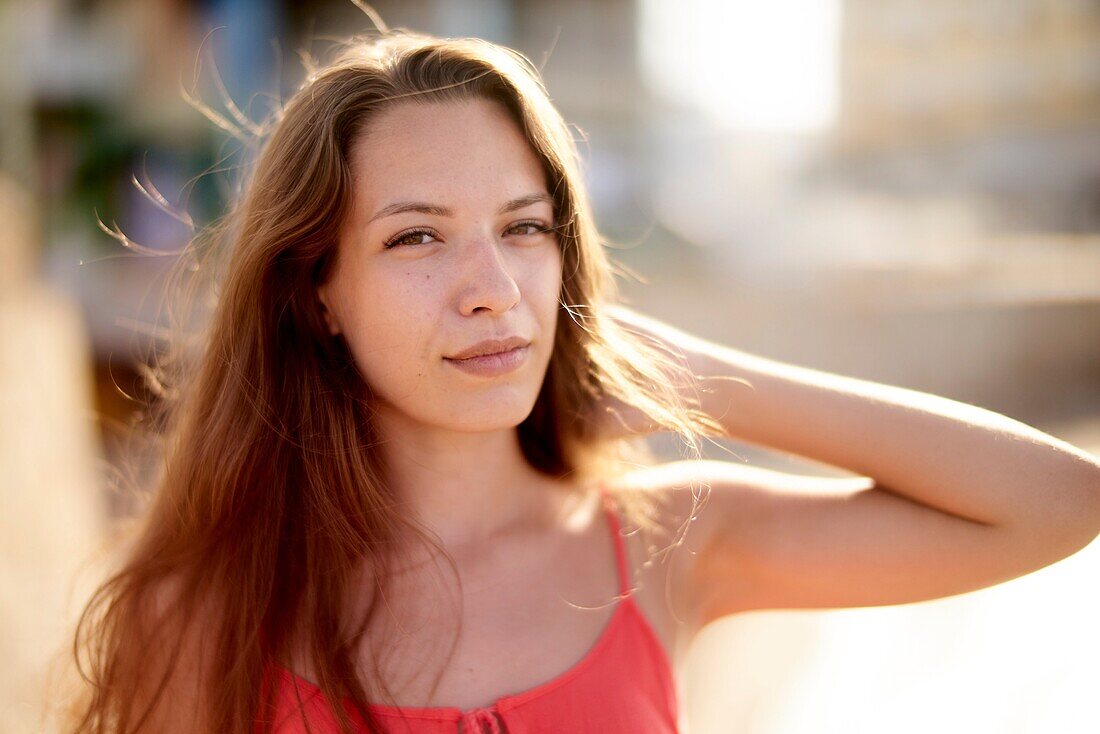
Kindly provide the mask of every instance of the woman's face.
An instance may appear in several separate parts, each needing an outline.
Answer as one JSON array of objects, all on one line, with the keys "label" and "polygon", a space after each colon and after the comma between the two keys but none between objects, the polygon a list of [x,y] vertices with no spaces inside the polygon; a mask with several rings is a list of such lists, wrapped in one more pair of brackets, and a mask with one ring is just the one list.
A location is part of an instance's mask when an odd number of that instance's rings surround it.
[{"label": "woman's face", "polygon": [[[552,202],[540,162],[500,103],[478,100],[449,103],[398,103],[375,115],[350,150],[353,185],[350,214],[341,232],[334,272],[318,290],[331,332],[343,334],[360,371],[385,410],[392,408],[417,422],[468,432],[516,426],[529,414],[540,390],[553,348],[560,294],[562,262],[554,226]],[[465,362],[450,359],[486,340],[515,338],[529,345],[513,355]]]}]

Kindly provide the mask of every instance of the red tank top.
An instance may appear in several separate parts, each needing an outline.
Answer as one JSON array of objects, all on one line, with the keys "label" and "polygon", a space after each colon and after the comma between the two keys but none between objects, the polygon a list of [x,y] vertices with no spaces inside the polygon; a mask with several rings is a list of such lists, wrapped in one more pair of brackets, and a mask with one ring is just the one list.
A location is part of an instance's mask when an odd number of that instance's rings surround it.
[{"label": "red tank top", "polygon": [[[368,707],[388,734],[640,734],[676,734],[678,730],[679,701],[670,662],[663,645],[630,593],[629,574],[618,518],[604,494],[604,507],[614,540],[621,600],[597,641],[577,664],[553,679],[528,690],[502,697],[490,706],[466,710],[453,707],[396,707],[369,703]],[[338,720],[325,703],[319,687],[281,666],[276,673],[275,734],[339,734]],[[362,718],[346,700],[344,706],[357,731],[367,731]],[[299,698],[309,726],[303,722],[298,703]]]}]

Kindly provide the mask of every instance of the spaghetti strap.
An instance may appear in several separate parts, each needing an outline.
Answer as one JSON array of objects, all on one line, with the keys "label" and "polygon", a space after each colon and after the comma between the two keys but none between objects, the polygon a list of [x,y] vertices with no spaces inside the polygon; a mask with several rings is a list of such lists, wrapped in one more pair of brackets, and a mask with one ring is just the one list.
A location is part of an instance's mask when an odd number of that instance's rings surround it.
[{"label": "spaghetti strap", "polygon": [[601,485],[600,492],[602,503],[614,543],[616,558],[617,574],[619,582],[619,593],[622,598],[627,598],[630,594],[630,577],[624,542],[621,532],[619,519],[607,492]]}]

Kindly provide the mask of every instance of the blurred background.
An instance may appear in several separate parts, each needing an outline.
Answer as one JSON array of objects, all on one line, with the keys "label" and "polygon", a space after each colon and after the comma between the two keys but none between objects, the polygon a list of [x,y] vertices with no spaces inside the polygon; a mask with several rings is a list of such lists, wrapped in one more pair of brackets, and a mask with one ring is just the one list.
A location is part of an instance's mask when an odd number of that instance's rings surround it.
[{"label": "blurred background", "polygon": [[[405,0],[373,3],[387,24],[448,36],[475,35],[515,47],[541,68],[551,95],[580,140],[597,221],[619,262],[638,276],[621,284],[633,306],[694,333],[772,358],[942,395],[1001,412],[1095,453],[1100,444],[1100,2],[1085,0],[774,0],[768,1]],[[228,137],[183,100],[184,88],[218,106],[202,51],[215,61],[226,91],[246,115],[259,120],[304,77],[297,50],[323,51],[326,38],[366,31],[370,21],[350,0],[282,2],[255,0],[44,0],[0,4],[0,621],[0,732],[35,731],[49,659],[90,590],[88,564],[123,506],[112,479],[140,390],[134,335],[155,318],[162,277],[189,230],[142,195],[132,179],[151,183],[200,227],[222,211],[238,163]],[[686,714],[692,734],[804,734],[828,732],[1068,733],[1100,731],[1095,693],[1100,687],[1100,542],[1057,564],[994,588],[931,602],[886,608],[749,613],[713,623],[696,641],[684,676]],[[837,469],[733,442],[712,447],[709,455],[800,473],[843,476]],[[164,256],[136,255],[99,229],[97,218]]]}]

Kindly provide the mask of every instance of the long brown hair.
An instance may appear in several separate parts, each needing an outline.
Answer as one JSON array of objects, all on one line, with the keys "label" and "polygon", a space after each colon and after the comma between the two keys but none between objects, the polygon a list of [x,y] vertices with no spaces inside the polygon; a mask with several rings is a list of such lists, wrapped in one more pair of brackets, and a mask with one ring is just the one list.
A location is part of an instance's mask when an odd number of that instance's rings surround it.
[{"label": "long brown hair", "polygon": [[[445,554],[393,501],[375,446],[379,439],[371,419],[372,397],[341,338],[329,335],[315,291],[330,273],[341,223],[349,203],[349,147],[370,115],[399,100],[491,99],[507,107],[543,165],[552,198],[564,269],[553,355],[533,411],[517,428],[526,460],[547,475],[585,479],[610,476],[653,459],[642,439],[599,440],[593,408],[605,395],[637,409],[680,438],[690,455],[698,457],[698,439],[719,431],[681,389],[691,380],[674,358],[629,332],[608,311],[619,300],[610,261],[599,238],[582,183],[581,162],[568,126],[551,103],[537,69],[520,53],[480,39],[441,39],[402,30],[381,30],[340,42],[330,63],[313,66],[295,94],[264,125],[237,124],[236,131],[259,142],[257,163],[227,215],[195,237],[176,263],[188,307],[169,333],[176,334],[148,371],[160,399],[155,427],[163,439],[160,470],[120,554],[120,568],[95,591],[76,628],[74,651],[87,691],[72,710],[71,732],[143,731],[157,707],[180,705],[164,698],[185,683],[200,691],[197,714],[211,731],[244,733],[267,721],[262,699],[271,666],[290,653],[294,629],[309,630],[307,651],[319,685],[346,731],[352,728],[339,699],[348,697],[374,732],[367,701],[388,694],[375,669],[365,682],[357,675],[352,652],[383,598],[392,569],[394,539],[405,530]],[[354,572],[365,563],[370,570],[369,605],[351,634],[340,626]],[[206,652],[200,680],[180,683],[176,653],[197,633]],[[646,528],[654,523],[654,499],[632,494],[619,502],[628,519]],[[233,121],[201,106],[220,127]]]}]

